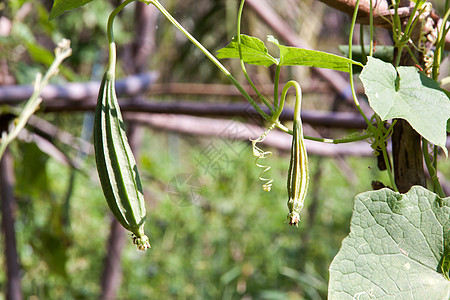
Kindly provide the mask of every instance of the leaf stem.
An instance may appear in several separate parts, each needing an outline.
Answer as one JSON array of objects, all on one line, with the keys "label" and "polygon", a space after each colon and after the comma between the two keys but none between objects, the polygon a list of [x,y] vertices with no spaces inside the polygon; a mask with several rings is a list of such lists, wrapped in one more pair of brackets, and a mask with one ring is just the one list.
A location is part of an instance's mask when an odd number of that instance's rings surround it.
[{"label": "leaf stem", "polygon": [[[369,127],[371,124],[367,117],[365,115],[361,108],[358,100],[357,97],[354,85],[353,72],[353,67],[350,63],[349,66],[349,76],[351,89],[354,102],[357,109],[363,117]],[[355,7],[354,13],[352,19],[351,27],[349,35],[349,59],[352,59],[352,44],[353,34],[356,22],[357,12],[358,14],[359,4],[360,0],[357,0]]]},{"label": "leaf stem", "polygon": [[[386,141],[390,133],[386,133],[388,134],[384,135],[384,139],[382,142],[378,143],[377,144],[379,148],[381,148],[386,167],[387,172],[390,180],[390,182],[394,191],[398,192],[398,189],[396,185],[394,176],[389,157],[387,153],[386,145]],[[383,127],[384,129],[384,123],[383,123],[378,115],[374,115],[377,123],[377,129],[375,130],[382,130]],[[390,125],[392,126],[395,124]]]},{"label": "leaf stem", "polygon": [[[285,95],[290,87],[294,87],[295,91],[295,97],[294,116],[294,122],[295,122],[301,125],[301,109],[302,95],[302,91],[300,86],[298,82],[293,80],[288,82],[287,83],[283,90],[283,91]],[[303,131],[302,134],[303,136]]]},{"label": "leaf stem", "polygon": [[113,10],[109,16],[107,24],[107,34],[109,44],[114,42],[113,25],[114,20],[117,14],[127,5],[136,0],[127,0],[123,2]]},{"label": "leaf stem", "polygon": [[[283,131],[292,135],[294,133],[289,129],[279,122],[279,117],[282,112],[284,107],[285,101],[289,88],[294,87],[296,92],[296,96],[294,112],[294,119],[296,118],[300,121],[300,115],[297,115],[297,111],[298,107],[297,108],[297,103],[299,99],[299,93],[301,93],[301,89],[299,83],[293,80],[287,82],[283,88],[280,100],[280,104],[277,110],[272,116],[273,124],[278,128]],[[370,133],[369,133],[355,137],[346,138],[340,139],[331,139],[323,138],[308,136],[304,136],[305,139],[326,143],[333,144],[347,143],[361,140],[366,139],[374,135]]]},{"label": "leaf stem", "polygon": [[[280,105],[272,116],[272,119],[273,121],[278,120],[284,108],[285,101],[287,94],[288,91],[290,87],[294,87],[296,91],[296,102],[297,100],[297,94],[299,90],[301,91],[300,87],[297,81],[292,80],[288,82],[287,82],[283,88],[282,93],[280,100]],[[294,109],[294,116],[296,112]]]},{"label": "leaf stem", "polygon": [[[412,31],[417,23],[419,19],[418,16],[416,19],[415,15],[419,7],[419,3],[420,4],[425,1],[419,0],[416,2],[410,17],[409,18],[407,24],[405,28],[405,34],[403,38],[403,39],[405,42],[410,39],[409,38],[411,34]],[[424,12],[425,7],[424,6],[419,14],[419,15]]]},{"label": "leaf stem", "polygon": [[107,24],[107,34],[109,46],[109,59],[106,72],[107,71],[110,75],[114,76],[115,72],[116,60],[116,48],[114,40],[114,35],[113,26],[114,20],[117,14],[127,5],[136,0],[127,0],[123,2],[113,10],[109,16]]},{"label": "leaf stem", "polygon": [[360,27],[360,43],[362,59],[362,62],[364,65],[367,64],[367,55],[365,50],[364,39],[364,25],[361,24]]},{"label": "leaf stem", "polygon": [[450,29],[450,26],[446,26],[448,20],[450,16],[450,9],[448,9],[445,15],[442,20],[442,23],[438,31],[438,35],[437,40],[436,47],[434,55],[433,68],[433,79],[437,80],[438,79],[440,64],[442,59],[443,53],[445,46],[445,39],[446,35]]},{"label": "leaf stem", "polygon": [[398,68],[400,64],[401,56],[402,56],[401,53],[403,52],[403,48],[406,46],[402,45],[397,47],[399,48],[398,49],[396,58],[394,66],[396,68]]},{"label": "leaf stem", "polygon": [[274,80],[274,107],[275,111],[278,111],[279,101],[279,90],[278,92],[279,87],[279,83],[281,66],[278,64],[276,68]]},{"label": "leaf stem", "polygon": [[[400,61],[402,56],[403,48],[404,50],[405,46],[415,61],[414,55],[412,55],[410,49],[406,45],[410,40],[411,35],[416,25],[419,20],[419,17],[415,17],[416,13],[419,8],[419,5],[423,3],[423,0],[418,0],[415,4],[413,10],[405,28],[404,32],[402,33],[400,20],[398,14],[398,3],[396,3],[395,10],[395,15],[394,19],[397,20],[398,17],[398,23],[395,23],[395,27],[393,31],[398,33],[394,37],[394,42],[396,47],[398,48],[396,60],[394,65],[396,68],[400,65]],[[420,11],[418,15],[420,16],[425,10],[427,6],[423,6]],[[416,46],[413,44],[414,48]]]},{"label": "leaf stem", "polygon": [[320,138],[316,137],[304,136],[305,139],[307,139],[320,142],[331,144],[337,144],[348,143],[363,140],[367,139],[373,136],[371,135],[373,134],[367,133],[359,136],[346,138],[338,139],[334,139]]}]

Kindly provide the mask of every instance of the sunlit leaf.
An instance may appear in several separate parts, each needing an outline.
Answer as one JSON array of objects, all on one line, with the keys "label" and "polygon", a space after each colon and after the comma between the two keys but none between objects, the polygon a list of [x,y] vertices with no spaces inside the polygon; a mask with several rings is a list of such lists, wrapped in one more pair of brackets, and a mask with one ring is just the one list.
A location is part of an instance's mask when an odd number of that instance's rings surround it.
[{"label": "sunlit leaf", "polygon": [[276,39],[271,36],[268,36],[268,40],[278,46],[280,51],[280,55],[279,64],[282,66],[304,66],[322,68],[337,70],[338,71],[349,72],[349,65],[354,64],[363,67],[361,63],[350,59],[333,54],[328,53],[320,51],[311,50],[294,47],[289,47],[281,45]]},{"label": "sunlit leaf", "polygon": [[[246,63],[256,65],[262,65],[267,67],[273,64],[277,64],[279,62],[267,52],[269,51],[261,40],[255,37],[245,35],[241,35],[241,49],[243,60]],[[232,38],[232,42],[225,47],[217,51],[217,56],[219,59],[230,58],[239,58],[239,50],[238,46],[237,37]]]},{"label": "sunlit leaf", "polygon": [[444,245],[448,245],[450,236],[450,198],[442,199],[430,191],[420,186],[414,186],[407,194],[400,194],[387,188],[376,191],[365,192],[355,197],[350,233],[344,240],[341,248],[330,266],[329,299],[449,299],[450,293],[450,282],[439,272],[444,255]]},{"label": "sunlit leaf", "polygon": [[360,76],[365,88],[365,92],[368,97],[370,105],[379,116],[384,120],[396,118],[401,118],[407,120],[412,127],[421,135],[434,144],[442,148],[447,155],[447,150],[445,145],[447,134],[447,122],[450,117],[450,101],[448,97],[440,88],[437,82],[425,76],[414,67],[400,67],[396,70],[393,65],[374,58],[369,57],[368,62]]}]

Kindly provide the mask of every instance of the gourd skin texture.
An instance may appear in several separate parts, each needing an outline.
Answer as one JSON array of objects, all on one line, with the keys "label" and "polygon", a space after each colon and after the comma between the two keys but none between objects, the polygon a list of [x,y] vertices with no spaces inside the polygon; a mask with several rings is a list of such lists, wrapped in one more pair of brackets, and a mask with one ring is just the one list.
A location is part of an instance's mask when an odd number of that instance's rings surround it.
[{"label": "gourd skin texture", "polygon": [[[299,214],[303,206],[307,191],[309,179],[307,152],[304,143],[302,125],[299,117],[294,119],[293,130],[293,137],[291,151],[291,156],[287,185],[289,199],[288,204],[289,213],[288,216],[289,224],[297,226],[300,219]],[[298,111],[298,116],[301,114]]]},{"label": "gourd skin texture", "polygon": [[115,91],[115,75],[109,69],[105,74],[102,81],[99,93],[95,115],[94,128],[94,145],[97,168],[103,192],[109,206],[114,215],[121,225],[134,234],[133,241],[141,251],[151,247],[150,246],[148,237],[144,234],[144,226],[146,213],[142,187],[135,160],[127,139],[123,120],[118,103]]}]

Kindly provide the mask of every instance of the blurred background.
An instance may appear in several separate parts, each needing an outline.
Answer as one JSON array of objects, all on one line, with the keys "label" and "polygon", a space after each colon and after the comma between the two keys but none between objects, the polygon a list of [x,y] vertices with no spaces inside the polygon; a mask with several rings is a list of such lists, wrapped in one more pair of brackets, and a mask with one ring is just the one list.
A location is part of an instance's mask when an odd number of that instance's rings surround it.
[{"label": "blurred background", "polygon": [[[132,3],[115,20],[115,34],[118,53],[117,78],[125,87],[119,94],[129,132],[129,138],[138,162],[146,198],[147,215],[146,230],[152,246],[147,252],[139,252],[131,242],[130,234],[118,226],[109,211],[98,181],[92,147],[92,124],[96,95],[84,83],[100,81],[107,61],[106,22],[109,14],[120,1],[97,0],[50,21],[48,17],[53,0],[11,0],[0,3],[0,124],[4,130],[11,118],[8,114],[10,105],[22,105],[27,98],[26,92],[38,72],[44,73],[53,60],[53,49],[62,38],[70,38],[73,54],[62,64],[60,72],[52,81],[59,89],[45,91],[41,108],[9,150],[10,169],[0,171],[13,173],[13,211],[21,293],[27,299],[325,299],[327,294],[328,267],[348,232],[354,195],[372,189],[372,181],[388,184],[387,175],[380,169],[368,142],[337,146],[308,141],[310,173],[310,185],[299,227],[294,229],[286,224],[287,206],[286,180],[289,163],[290,136],[274,130],[259,147],[274,154],[269,158],[258,162],[272,168],[262,176],[274,180],[271,192],[263,191],[259,177],[262,169],[256,165],[249,138],[257,138],[268,127],[250,108],[219,70],[153,7]],[[248,1],[244,11],[242,32],[265,40],[267,35],[274,35],[282,44],[300,46],[342,55],[338,47],[348,43],[349,17],[315,0],[284,0],[280,1]],[[364,127],[349,98],[347,75],[297,67],[283,69],[280,82],[296,79],[304,89],[305,134],[316,137],[341,138],[362,132]],[[212,53],[227,45],[236,32],[236,20],[239,0],[166,0],[161,3]],[[274,68],[248,66],[249,75],[268,98],[272,98]],[[224,65],[244,84],[238,60],[223,60]],[[379,28],[376,32],[377,46],[390,45],[388,31]],[[7,271],[0,273],[0,299],[6,299]],[[441,168],[444,183],[450,176],[448,160]],[[2,236],[0,247],[2,253],[14,242]],[[17,94],[1,94],[1,88],[15,85]],[[443,9],[443,1],[432,1],[437,9]],[[136,93],[129,85],[137,82],[141,87]],[[6,270],[6,260],[0,259],[0,270]],[[355,43],[361,40],[358,25]],[[366,28],[361,35],[369,41]],[[277,51],[268,47],[275,57]],[[285,123],[290,126],[288,114]]]}]

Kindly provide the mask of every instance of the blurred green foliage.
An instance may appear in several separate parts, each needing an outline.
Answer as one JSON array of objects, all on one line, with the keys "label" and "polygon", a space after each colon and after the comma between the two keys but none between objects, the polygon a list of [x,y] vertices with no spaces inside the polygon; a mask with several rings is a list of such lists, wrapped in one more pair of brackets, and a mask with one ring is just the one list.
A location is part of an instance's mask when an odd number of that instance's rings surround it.
[{"label": "blurred green foliage", "polygon": [[[71,81],[88,80],[98,75],[92,72],[95,64],[103,64],[107,59],[106,23],[110,12],[113,8],[113,4],[108,1],[96,1],[79,9],[71,11],[52,21],[48,21],[49,9],[47,1],[32,0],[32,1],[12,0],[0,7],[0,11],[11,23],[11,31],[8,37],[0,37],[0,58],[6,59],[10,70],[19,83],[23,84],[33,82],[37,70],[43,72],[51,64],[54,55],[53,50],[63,38],[69,38],[71,42],[72,54],[65,62],[61,68],[61,72],[65,79]],[[116,37],[125,44],[133,36],[129,30],[124,30],[124,23],[118,18],[115,27],[117,31]],[[53,82],[63,81],[61,77],[53,80]]]},{"label": "blurred green foliage", "polygon": [[[273,168],[268,172],[275,180],[271,193],[264,192],[258,179],[259,170],[254,164],[250,143],[240,142],[230,143],[220,139],[200,139],[154,132],[146,130],[139,161],[148,209],[147,227],[153,248],[144,253],[137,251],[128,237],[123,257],[123,279],[118,299],[239,299],[245,297],[260,299],[322,299],[326,297],[328,266],[340,247],[341,240],[348,234],[353,197],[357,192],[368,190],[370,180],[381,176],[375,170],[376,161],[372,159],[346,159],[345,162],[359,181],[350,181],[333,159],[311,156],[310,161],[313,180],[299,228],[290,227],[285,221],[287,213],[286,176],[288,165],[288,154],[276,153],[268,161]],[[32,172],[40,184],[26,186],[29,174],[21,171],[23,164],[16,159],[17,192],[19,203],[17,222],[18,246],[24,273],[22,282],[25,297],[36,296],[40,299],[93,299],[99,295],[99,287],[111,217],[99,186],[93,158],[88,156],[82,169],[76,173],[68,218],[69,222],[64,217],[64,205],[72,171],[44,155],[36,146],[18,143],[14,150],[15,157],[42,161],[41,166]],[[179,181],[181,188],[177,188],[174,177],[190,175],[187,181]],[[213,160],[209,159],[213,151],[221,154]],[[315,175],[319,167],[320,176]]]},{"label": "blurred green foliage", "polygon": [[[271,193],[264,192],[258,179],[260,169],[255,166],[250,143],[227,143],[223,140],[192,137],[146,130],[138,161],[147,201],[148,218],[146,225],[153,248],[145,253],[139,252],[128,238],[122,258],[123,278],[117,299],[325,299],[327,293],[328,267],[349,229],[353,197],[360,192],[369,190],[372,179],[387,182],[385,175],[378,172],[374,158],[333,158],[310,157],[312,181],[299,228],[292,228],[285,223],[287,212],[286,178],[289,160],[287,154],[275,152],[267,162],[272,168],[268,174],[275,180]],[[100,293],[100,279],[103,268],[111,217],[97,178],[93,157],[78,153],[66,145],[57,145],[70,157],[83,158],[83,165],[76,171],[55,161],[34,144],[15,142],[11,148],[15,159],[16,193],[18,203],[16,227],[20,262],[23,269],[22,286],[25,299],[97,299]],[[0,5],[0,14],[10,19],[14,27],[8,37],[0,37],[0,59],[6,59],[9,71],[18,83],[32,83],[37,71],[44,71],[49,64],[54,45],[64,37],[72,40],[73,55],[65,62],[57,82],[100,79],[107,52],[105,31],[107,18],[115,2],[98,0],[49,22],[48,17],[52,0],[11,0],[5,5]],[[150,64],[153,70],[159,70],[162,82],[219,82],[224,79],[212,65],[165,21],[158,22],[155,51]],[[233,35],[236,1],[225,0],[178,1],[173,0],[163,3],[211,51],[225,46]],[[119,56],[133,39],[133,9],[126,9],[114,24]],[[60,128],[77,136],[81,135],[85,115],[81,113],[40,115]],[[245,13],[244,32],[272,33],[251,14]],[[329,108],[329,102],[309,94],[304,101],[308,108]],[[310,25],[291,14],[290,18],[303,31],[311,31]],[[0,272],[0,299],[4,299],[6,273]],[[220,152],[221,160],[208,164],[211,150]],[[32,9],[21,18],[25,5],[31,5]],[[276,8],[283,9],[289,2],[280,1]],[[323,51],[328,46],[315,36]],[[3,240],[0,244],[0,253],[4,250]],[[306,7],[314,1],[304,0]],[[6,269],[1,258],[0,269]]]}]

